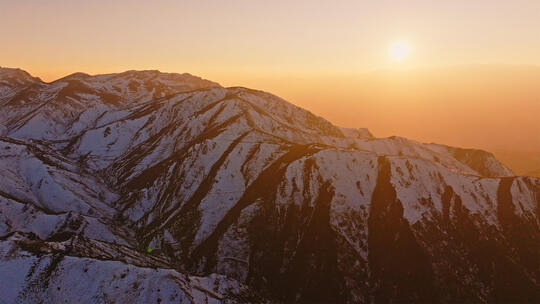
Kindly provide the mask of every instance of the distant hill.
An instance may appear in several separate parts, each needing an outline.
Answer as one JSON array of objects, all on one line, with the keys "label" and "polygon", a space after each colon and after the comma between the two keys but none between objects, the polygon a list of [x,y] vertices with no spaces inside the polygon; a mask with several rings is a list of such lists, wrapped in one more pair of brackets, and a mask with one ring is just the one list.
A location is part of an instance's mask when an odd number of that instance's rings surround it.
[{"label": "distant hill", "polygon": [[540,178],[540,152],[534,152],[512,151],[494,151],[495,157],[514,171],[518,175],[538,177]]},{"label": "distant hill", "polygon": [[530,176],[540,178],[540,169],[536,169],[538,170],[534,170],[524,174],[527,176]]}]

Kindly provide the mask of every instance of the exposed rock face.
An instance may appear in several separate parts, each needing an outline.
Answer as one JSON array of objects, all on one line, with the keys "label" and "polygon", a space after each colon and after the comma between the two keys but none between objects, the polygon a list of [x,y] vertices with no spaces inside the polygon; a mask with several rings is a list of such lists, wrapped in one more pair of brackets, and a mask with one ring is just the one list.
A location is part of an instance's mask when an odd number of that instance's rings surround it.
[{"label": "exposed rock face", "polygon": [[[0,228],[1,246],[0,269],[12,270],[22,264],[20,278],[11,282],[10,292],[0,292],[0,301],[34,302],[72,299],[82,302],[123,301],[119,294],[128,294],[130,302],[195,302],[258,302],[263,301],[316,303],[341,302],[540,302],[540,179],[516,176],[489,153],[417,142],[398,137],[376,138],[366,129],[344,129],[268,93],[242,88],[229,88],[186,74],[163,74],[156,71],[130,72],[93,76],[78,73],[48,84],[18,72],[0,92],[12,92],[0,95],[0,173]],[[99,274],[92,286],[69,279],[86,276],[84,270]],[[135,276],[153,278],[140,280],[134,292],[134,279],[118,280],[128,270]],[[149,246],[155,249],[152,254],[144,253]]]}]

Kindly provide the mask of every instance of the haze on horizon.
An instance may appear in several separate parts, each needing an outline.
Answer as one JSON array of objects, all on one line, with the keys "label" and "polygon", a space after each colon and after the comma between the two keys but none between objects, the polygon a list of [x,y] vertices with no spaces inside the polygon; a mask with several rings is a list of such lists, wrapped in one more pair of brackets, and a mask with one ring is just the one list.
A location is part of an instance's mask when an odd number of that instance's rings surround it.
[{"label": "haze on horizon", "polygon": [[[0,51],[0,66],[21,68],[46,81],[51,81],[75,72],[94,74],[117,72],[134,69],[157,69],[167,72],[188,72],[220,83],[225,86],[242,86],[268,91],[343,126],[368,128],[377,136],[399,135],[422,141],[495,150],[540,151],[540,34],[540,2],[536,1],[382,1],[375,3],[360,1],[231,1],[224,2],[208,1],[79,1],[53,0],[49,1],[7,0],[0,3],[0,33],[3,42]],[[399,61],[389,55],[389,48],[398,41],[405,41],[411,49]]]}]

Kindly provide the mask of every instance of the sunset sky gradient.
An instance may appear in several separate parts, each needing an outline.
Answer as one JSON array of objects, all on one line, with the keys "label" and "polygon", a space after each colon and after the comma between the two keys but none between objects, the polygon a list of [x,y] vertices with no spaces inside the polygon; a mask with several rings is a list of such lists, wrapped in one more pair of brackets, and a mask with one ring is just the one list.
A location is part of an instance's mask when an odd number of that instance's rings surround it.
[{"label": "sunset sky gradient", "polygon": [[[174,1],[162,0],[148,1],[2,0],[0,4],[0,66],[19,67],[46,81],[51,81],[75,72],[94,74],[140,69],[157,69],[167,72],[187,72],[216,81],[225,86],[244,86],[272,92],[335,123],[351,127],[368,127],[378,136],[400,135],[424,141],[436,141],[457,145],[502,149],[540,150],[540,124],[536,118],[540,113],[540,95],[537,86],[540,62],[540,1],[531,0],[505,1],[242,1]],[[387,50],[396,41],[407,41],[411,47],[410,54],[402,60],[392,60]],[[516,78],[510,75],[521,75],[520,83],[495,88]]]}]

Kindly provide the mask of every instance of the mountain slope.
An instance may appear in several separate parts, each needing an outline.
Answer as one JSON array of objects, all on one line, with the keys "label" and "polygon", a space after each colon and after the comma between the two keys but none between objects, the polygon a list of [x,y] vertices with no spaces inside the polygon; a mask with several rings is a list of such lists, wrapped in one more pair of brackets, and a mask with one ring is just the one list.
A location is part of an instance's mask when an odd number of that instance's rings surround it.
[{"label": "mountain slope", "polygon": [[[517,177],[488,152],[415,142],[401,137],[375,138],[365,129],[344,129],[268,93],[242,88],[229,88],[185,74],[162,74],[156,71],[130,71],[125,73],[93,76],[78,73],[51,83],[27,80],[23,72],[9,89],[20,93],[0,96],[0,123],[3,129],[1,207],[20,218],[3,230],[4,240],[26,256],[29,240],[61,257],[108,260],[144,267],[173,268],[180,273],[215,278],[215,274],[225,275],[230,296],[246,295],[262,301],[256,293],[272,301],[295,302],[387,302],[391,301],[450,302],[461,300],[478,302],[538,300],[540,241],[540,179]],[[74,230],[52,223],[47,231],[37,231],[44,226],[25,213],[28,208],[45,216],[51,213],[69,214],[85,224]],[[19,299],[43,298],[43,293],[22,285]],[[69,253],[46,248],[59,246],[57,241],[72,243]],[[111,292],[93,288],[89,293],[96,297]],[[116,263],[96,263],[114,273]],[[184,288],[184,298],[188,303],[193,289]],[[129,284],[119,284],[120,291],[130,289]],[[150,255],[143,252],[149,247],[155,250]],[[52,286],[65,284],[52,280]],[[10,263],[5,255],[1,263]],[[15,200],[21,207],[11,207]],[[20,241],[11,241],[15,234]]]}]

